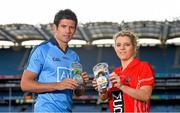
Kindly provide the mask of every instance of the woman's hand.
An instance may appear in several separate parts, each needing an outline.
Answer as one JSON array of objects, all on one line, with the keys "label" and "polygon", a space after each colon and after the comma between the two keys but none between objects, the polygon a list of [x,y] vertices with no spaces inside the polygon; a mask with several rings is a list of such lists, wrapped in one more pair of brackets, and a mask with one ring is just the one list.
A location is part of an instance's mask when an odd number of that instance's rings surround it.
[{"label": "woman's hand", "polygon": [[114,87],[121,88],[122,86],[122,84],[120,78],[116,73],[112,72],[109,76],[109,78],[111,82]]}]

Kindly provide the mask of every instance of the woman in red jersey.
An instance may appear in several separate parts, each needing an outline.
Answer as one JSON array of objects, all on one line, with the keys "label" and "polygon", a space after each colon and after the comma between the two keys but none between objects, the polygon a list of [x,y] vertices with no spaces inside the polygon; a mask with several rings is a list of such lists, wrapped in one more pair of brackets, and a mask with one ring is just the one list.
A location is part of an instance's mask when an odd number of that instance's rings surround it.
[{"label": "woman in red jersey", "polygon": [[[109,78],[112,84],[112,87],[106,90],[108,91],[99,93],[99,97],[103,100],[109,99],[109,102],[110,112],[150,112],[150,99],[154,85],[154,72],[149,63],[147,62],[141,61],[137,58],[136,57],[136,53],[138,48],[137,39],[136,35],[134,33],[127,31],[123,31],[116,33],[114,36],[115,44],[114,48],[116,53],[120,60],[121,64],[121,66],[114,69],[114,70],[109,76]],[[94,79],[92,83],[96,90],[97,88],[97,83]]]}]

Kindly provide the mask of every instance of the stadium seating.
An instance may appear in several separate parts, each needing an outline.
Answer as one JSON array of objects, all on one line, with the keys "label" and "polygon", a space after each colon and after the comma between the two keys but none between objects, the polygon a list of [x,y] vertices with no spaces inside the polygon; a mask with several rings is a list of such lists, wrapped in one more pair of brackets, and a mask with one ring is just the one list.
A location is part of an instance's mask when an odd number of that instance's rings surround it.
[{"label": "stadium seating", "polygon": [[[144,47],[142,46],[136,56],[142,60],[147,61],[151,64],[155,71],[156,83],[155,89],[152,96],[152,109],[151,111],[155,112],[162,111],[160,112],[176,111],[174,112],[180,111],[179,104],[175,101],[180,100],[179,85],[180,87],[180,59],[179,46],[169,45],[164,47],[158,46],[149,47],[149,46]],[[83,70],[87,71],[90,76],[92,81],[93,73],[92,69],[94,65],[100,62],[107,62],[109,65],[109,70],[110,72],[116,67],[121,65],[119,60],[114,51],[113,47],[107,47],[87,46],[87,45],[80,48],[70,48],[76,51],[79,55],[83,66]],[[17,88],[19,83],[20,79],[15,79],[14,81],[11,79],[1,79],[1,90],[0,97],[1,101],[0,111],[5,112],[12,111],[16,111],[18,112],[24,110],[31,112],[33,102],[28,103],[25,101],[21,101],[21,99],[25,99],[24,95],[20,89]],[[29,53],[31,49],[23,48],[16,49],[10,48],[8,49],[0,49],[0,73],[1,77],[4,76],[14,75],[14,76],[18,75],[20,77],[22,73],[23,68],[26,64],[28,57]],[[84,109],[88,109],[92,112],[102,111],[101,105],[97,105],[96,101],[98,100],[97,93],[92,87],[91,81],[89,81],[87,91],[86,89],[85,95],[79,98],[74,97],[74,101],[73,112],[84,112]],[[15,88],[16,90],[10,93],[13,97],[9,98],[9,92],[10,88]],[[11,98],[12,108],[7,107],[9,104]],[[166,102],[171,104],[169,105],[165,104],[164,106],[160,104]],[[13,83],[17,86],[9,85],[9,83]],[[27,105],[23,109],[22,105]],[[160,107],[156,107],[157,104]],[[109,109],[106,109],[107,113]],[[16,100],[19,99],[19,101]]]},{"label": "stadium seating", "polygon": [[22,73],[23,69],[23,65],[21,64],[26,51],[26,49],[15,50],[12,48],[8,49],[0,49],[0,63],[1,61],[0,66],[0,75],[18,75],[18,74],[20,75]]}]

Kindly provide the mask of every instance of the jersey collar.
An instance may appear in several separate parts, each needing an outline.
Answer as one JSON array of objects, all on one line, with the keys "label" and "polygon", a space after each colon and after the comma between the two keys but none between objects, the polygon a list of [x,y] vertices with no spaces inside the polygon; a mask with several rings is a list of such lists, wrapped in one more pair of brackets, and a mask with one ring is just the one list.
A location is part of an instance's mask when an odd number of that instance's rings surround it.
[{"label": "jersey collar", "polygon": [[67,53],[69,47],[68,45],[65,51],[63,51],[62,48],[61,49],[56,39],[55,38],[51,38],[50,41],[52,44],[56,46],[65,54]]},{"label": "jersey collar", "polygon": [[129,68],[134,67],[136,65],[140,62],[139,59],[135,58],[132,60],[132,62],[126,67]]}]

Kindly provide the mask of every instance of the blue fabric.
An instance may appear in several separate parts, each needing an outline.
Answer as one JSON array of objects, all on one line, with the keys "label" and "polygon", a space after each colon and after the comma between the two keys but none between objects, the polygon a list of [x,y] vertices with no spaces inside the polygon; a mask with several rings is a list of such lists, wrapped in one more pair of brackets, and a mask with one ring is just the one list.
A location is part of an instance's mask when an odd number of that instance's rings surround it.
[{"label": "blue fabric", "polygon": [[[52,39],[50,40],[45,42],[41,44],[32,50],[28,63],[27,68],[27,70],[31,71],[37,74],[37,81],[41,83],[61,82],[64,78],[72,78],[71,76],[71,72],[70,70],[72,62],[79,62],[79,57],[74,51],[69,48],[65,51],[65,52],[60,49],[55,40],[56,39]],[[57,91],[42,93],[38,94],[38,95],[34,108],[34,112],[71,112],[72,106],[72,97],[73,93],[72,90],[60,90],[62,91]]]}]

